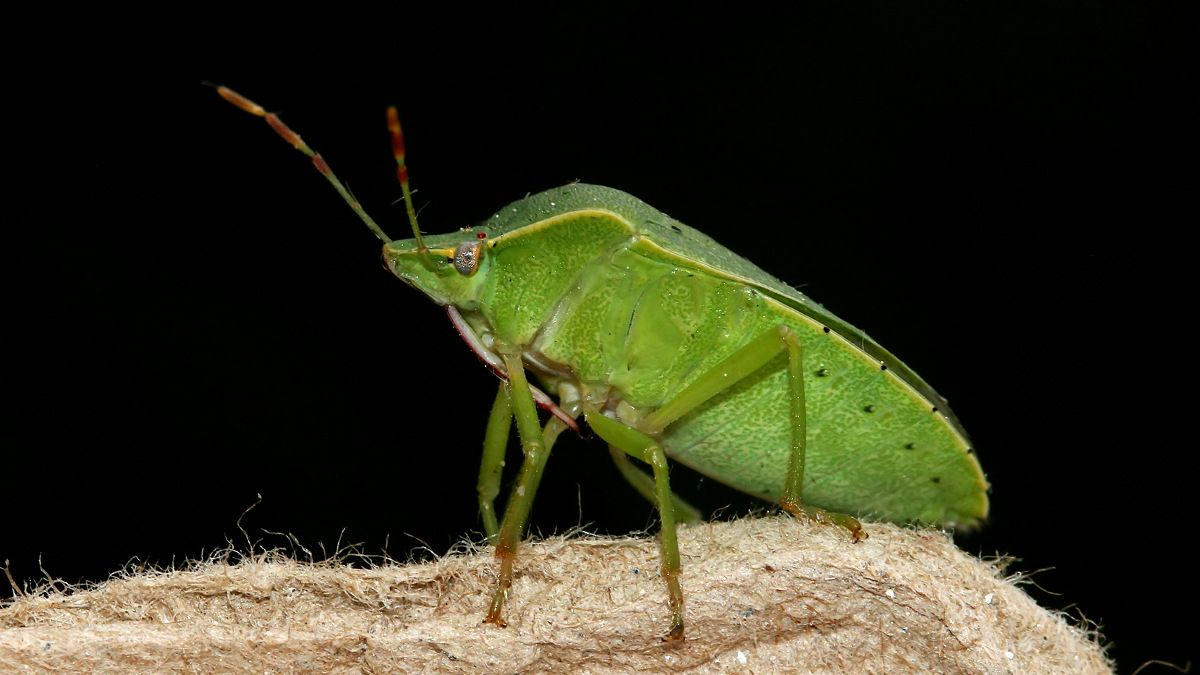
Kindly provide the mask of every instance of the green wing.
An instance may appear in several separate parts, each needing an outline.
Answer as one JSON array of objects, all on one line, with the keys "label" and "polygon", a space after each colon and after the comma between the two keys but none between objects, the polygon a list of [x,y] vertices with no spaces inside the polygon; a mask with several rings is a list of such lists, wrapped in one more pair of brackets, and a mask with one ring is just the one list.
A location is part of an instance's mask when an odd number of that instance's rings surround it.
[{"label": "green wing", "polygon": [[674,219],[627,193],[603,186],[575,183],[532,195],[504,207],[478,228],[488,233],[489,237],[501,236],[558,215],[581,209],[597,209],[611,211],[628,221],[644,237],[643,244],[651,253],[682,267],[688,267],[750,285],[797,311],[821,323],[891,371],[925,398],[947,418],[955,430],[966,440],[967,434],[944,398],[895,356],[861,331],[838,317],[810,298],[719,243],[707,235]]}]

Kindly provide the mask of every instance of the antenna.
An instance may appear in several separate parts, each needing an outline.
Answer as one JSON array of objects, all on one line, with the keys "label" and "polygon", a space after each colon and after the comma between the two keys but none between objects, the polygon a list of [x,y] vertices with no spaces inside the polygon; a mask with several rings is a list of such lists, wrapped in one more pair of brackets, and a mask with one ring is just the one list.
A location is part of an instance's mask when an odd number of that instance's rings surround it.
[{"label": "antenna", "polygon": [[[311,158],[313,165],[333,186],[350,207],[379,239],[386,243],[393,242],[374,220],[365,211],[360,204],[332,171],[321,155],[313,150],[275,114],[267,112],[264,108],[251,100],[224,86],[215,86],[217,93],[228,102],[248,113],[263,118],[275,132],[296,149]],[[406,177],[401,182],[411,223],[416,232],[416,223]],[[418,243],[423,254],[423,260],[429,256],[423,245],[418,234]],[[401,155],[397,158],[401,163],[400,169],[403,170],[403,148],[401,144]]]}]

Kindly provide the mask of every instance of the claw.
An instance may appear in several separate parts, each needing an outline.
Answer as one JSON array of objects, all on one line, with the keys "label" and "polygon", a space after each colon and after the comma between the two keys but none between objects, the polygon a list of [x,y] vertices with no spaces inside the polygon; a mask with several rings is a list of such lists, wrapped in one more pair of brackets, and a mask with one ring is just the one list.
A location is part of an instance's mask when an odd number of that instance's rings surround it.
[{"label": "claw", "polygon": [[847,530],[856,544],[870,537],[858,520],[851,516],[830,511],[784,498],[780,502],[782,509],[795,517],[803,517],[820,524],[830,524]]}]

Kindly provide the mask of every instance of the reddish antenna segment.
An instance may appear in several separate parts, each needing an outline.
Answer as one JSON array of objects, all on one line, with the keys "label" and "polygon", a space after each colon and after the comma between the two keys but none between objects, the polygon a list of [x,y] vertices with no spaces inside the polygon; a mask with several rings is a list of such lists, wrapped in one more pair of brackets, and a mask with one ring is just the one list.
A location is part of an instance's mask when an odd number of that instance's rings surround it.
[{"label": "reddish antenna segment", "polygon": [[[314,166],[333,186],[351,208],[375,235],[386,244],[392,241],[364,209],[332,171],[321,155],[313,150],[275,114],[267,112],[263,107],[227,87],[216,86],[217,93],[228,102],[248,113],[263,118],[275,132],[293,147],[310,158]],[[416,226],[406,182],[404,186],[405,196],[414,230]]]}]

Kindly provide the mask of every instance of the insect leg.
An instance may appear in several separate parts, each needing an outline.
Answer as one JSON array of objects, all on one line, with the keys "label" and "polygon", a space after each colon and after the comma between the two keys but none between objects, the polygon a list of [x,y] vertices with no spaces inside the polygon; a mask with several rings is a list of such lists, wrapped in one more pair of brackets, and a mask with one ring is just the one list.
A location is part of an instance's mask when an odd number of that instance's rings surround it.
[{"label": "insect leg", "polygon": [[500,562],[498,587],[484,622],[502,626],[508,625],[502,618],[503,608],[513,577],[513,560],[527,521],[532,503],[554,440],[566,426],[559,418],[550,418],[544,431],[538,422],[537,411],[519,354],[503,354],[509,375],[508,396],[516,422],[524,454],[524,460],[516,483],[506,505],[505,514],[497,535],[495,556]]},{"label": "insect leg", "polygon": [[[639,493],[653,505],[657,505],[654,480],[643,472],[635,467],[627,454],[615,446],[609,445],[610,454],[620,473],[635,489]],[[702,521],[702,514],[699,510],[677,495],[672,490],[671,501],[676,519],[683,522],[693,523]]]},{"label": "insect leg", "polygon": [[682,591],[678,579],[681,568],[676,529],[675,511],[672,505],[666,457],[661,445],[653,438],[620,422],[607,417],[595,410],[585,411],[587,421],[595,433],[607,442],[629,455],[640,459],[650,464],[654,474],[654,500],[658,507],[661,522],[660,543],[663,576],[667,584],[669,604],[672,616],[670,629],[664,640],[672,641],[684,639],[684,605]]},{"label": "insect leg", "polygon": [[805,460],[806,430],[803,355],[800,343],[794,332],[786,327],[780,327],[779,331],[788,353],[789,398],[791,403],[792,449],[783,494],[780,500],[781,507],[793,516],[805,516],[817,522],[829,522],[848,530],[856,542],[868,537],[858,520],[851,516],[828,511],[803,503],[801,499]]},{"label": "insect leg", "polygon": [[783,351],[787,351],[791,408],[792,446],[785,486],[779,505],[794,516],[806,516],[820,522],[829,522],[849,530],[856,541],[867,537],[858,521],[851,516],[829,512],[803,503],[800,498],[804,471],[806,436],[806,418],[803,377],[803,356],[800,344],[793,331],[786,326],[780,325],[755,338],[686,388],[672,399],[645,417],[639,427],[648,434],[658,434],[673,422],[710,399],[766,365]]},{"label": "insect leg", "polygon": [[785,326],[778,326],[755,338],[691,384],[674,398],[647,415],[638,426],[644,432],[653,435],[658,434],[670,424],[721,392],[762,368],[786,348],[782,334],[792,332]]},{"label": "insect leg", "polygon": [[495,512],[494,502],[499,492],[505,453],[511,428],[512,410],[506,383],[501,381],[488,421],[483,446],[483,451],[477,485],[480,512],[489,543],[495,545],[499,529]]}]

